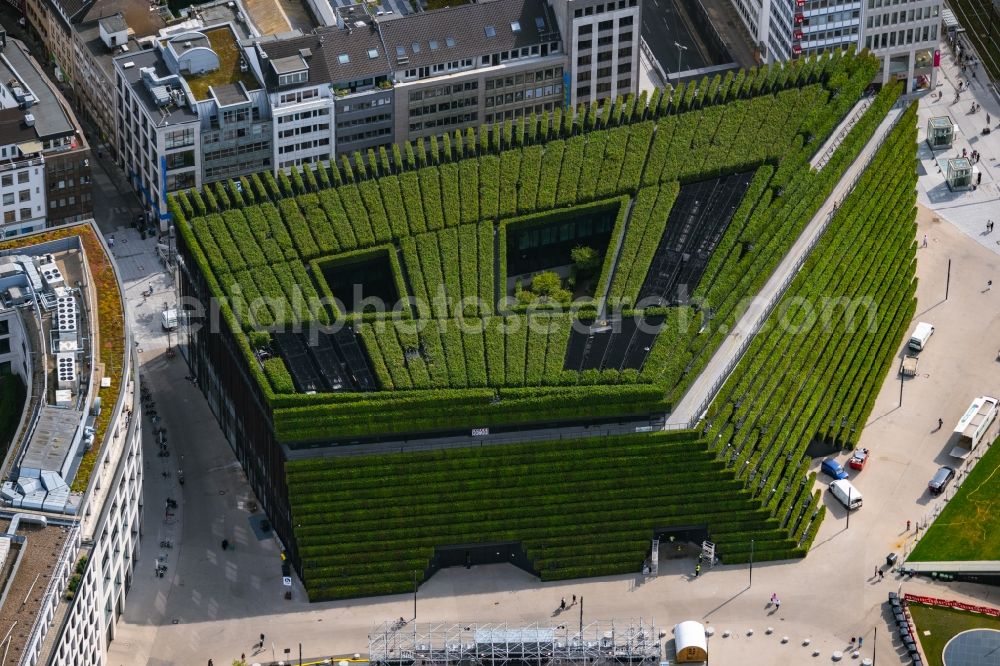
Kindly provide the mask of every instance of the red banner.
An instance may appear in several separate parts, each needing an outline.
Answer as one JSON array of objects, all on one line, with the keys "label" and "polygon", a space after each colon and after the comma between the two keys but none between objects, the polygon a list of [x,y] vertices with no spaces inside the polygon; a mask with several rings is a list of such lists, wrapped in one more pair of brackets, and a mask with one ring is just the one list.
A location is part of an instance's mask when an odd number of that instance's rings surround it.
[{"label": "red banner", "polygon": [[909,594],[903,594],[904,601],[911,603],[950,608],[988,615],[994,617],[1000,617],[1000,609],[975,605],[957,601],[940,599]]}]

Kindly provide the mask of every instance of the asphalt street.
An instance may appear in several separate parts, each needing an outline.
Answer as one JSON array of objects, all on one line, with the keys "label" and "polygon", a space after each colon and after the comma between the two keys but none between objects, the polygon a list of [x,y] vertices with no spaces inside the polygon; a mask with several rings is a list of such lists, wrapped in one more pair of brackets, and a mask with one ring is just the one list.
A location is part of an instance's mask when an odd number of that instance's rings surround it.
[{"label": "asphalt street", "polygon": [[679,0],[642,0],[642,36],[663,69],[669,73],[676,73],[678,69],[678,48],[675,43],[684,47],[681,52],[680,71],[705,67],[713,64],[703,54],[703,49],[683,20],[676,4]]}]

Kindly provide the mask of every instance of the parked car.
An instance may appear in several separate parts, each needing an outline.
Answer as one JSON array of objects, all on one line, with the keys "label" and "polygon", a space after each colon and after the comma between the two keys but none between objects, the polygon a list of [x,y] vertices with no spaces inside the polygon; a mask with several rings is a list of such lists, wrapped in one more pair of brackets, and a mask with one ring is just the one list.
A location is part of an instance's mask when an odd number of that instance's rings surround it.
[{"label": "parked car", "polygon": [[956,475],[956,470],[947,466],[942,466],[937,471],[929,483],[928,487],[931,494],[937,495],[943,492],[947,486]]},{"label": "parked car", "polygon": [[863,470],[870,457],[868,448],[863,448],[855,451],[848,463],[850,468],[857,470]]},{"label": "parked car", "polygon": [[166,331],[170,331],[175,330],[178,326],[178,313],[176,309],[169,309],[163,311],[161,315],[161,326]]},{"label": "parked car", "polygon": [[848,478],[848,474],[840,463],[834,459],[830,458],[823,461],[821,465],[821,472],[837,480],[845,479]]}]

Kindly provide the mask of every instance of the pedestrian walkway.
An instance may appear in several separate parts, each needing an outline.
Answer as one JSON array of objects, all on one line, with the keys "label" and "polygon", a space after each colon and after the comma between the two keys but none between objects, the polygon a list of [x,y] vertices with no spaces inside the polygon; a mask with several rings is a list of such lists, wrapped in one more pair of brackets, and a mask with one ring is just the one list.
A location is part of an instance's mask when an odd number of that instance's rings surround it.
[{"label": "pedestrian walkway", "polygon": [[[1000,221],[1000,105],[993,88],[984,81],[963,76],[954,56],[946,45],[941,43],[942,59],[936,89],[921,99],[918,108],[918,202],[934,211],[939,218],[953,224],[969,237],[995,253],[1000,254],[1000,231],[988,232],[985,226],[988,220]],[[968,153],[978,151],[982,157],[974,166],[982,176],[975,190],[951,192],[945,181],[945,169],[940,168],[947,159],[961,156],[963,149]],[[925,141],[927,121],[933,117],[948,117],[958,128],[951,149],[932,151]],[[957,103],[954,95],[961,81],[963,90]],[[974,101],[981,107],[974,114],[971,107]],[[985,127],[990,127],[990,134],[982,134]]]},{"label": "pedestrian walkway", "polygon": [[728,335],[707,365],[667,418],[667,423],[689,423],[693,428],[716,394],[791,281],[798,269],[822,234],[836,207],[850,192],[883,141],[906,109],[898,104],[885,117],[859,156],[848,168],[830,195],[811,220],[762,289],[754,298],[732,332]]}]

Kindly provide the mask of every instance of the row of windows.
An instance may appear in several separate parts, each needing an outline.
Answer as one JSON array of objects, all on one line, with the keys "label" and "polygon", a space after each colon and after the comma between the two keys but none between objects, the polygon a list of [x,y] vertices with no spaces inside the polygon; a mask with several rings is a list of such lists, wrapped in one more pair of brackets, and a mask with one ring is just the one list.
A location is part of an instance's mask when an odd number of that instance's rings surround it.
[{"label": "row of windows", "polygon": [[825,40],[841,41],[846,37],[850,37],[852,42],[855,40],[859,30],[856,26],[851,28],[839,28],[834,30],[818,31],[807,33],[806,38],[805,47],[810,48],[815,47],[816,43]]},{"label": "row of windows", "polygon": [[415,102],[430,99],[439,96],[447,96],[456,93],[478,90],[478,80],[473,80],[462,83],[434,88],[427,88],[409,93],[409,102]]},{"label": "row of windows", "polygon": [[937,8],[936,4],[933,8],[933,16],[931,7],[924,7],[882,14],[867,17],[867,28],[879,27],[885,25],[895,25],[898,23],[913,23],[911,22],[932,18],[937,16]]},{"label": "row of windows", "polygon": [[486,97],[485,102],[485,107],[490,107],[510,104],[551,95],[562,95],[562,84],[552,85],[508,93],[504,95],[490,96]]},{"label": "row of windows", "polygon": [[391,97],[381,97],[373,100],[361,101],[350,104],[343,104],[341,107],[342,112],[346,113],[354,111],[360,111],[375,107],[390,105],[392,101]]},{"label": "row of windows", "polygon": [[935,24],[931,26],[923,26],[923,28],[911,29],[895,31],[873,35],[866,36],[866,48],[873,49],[907,45],[919,41],[924,42],[937,40],[937,34],[938,26]]},{"label": "row of windows", "polygon": [[820,26],[856,19],[860,18],[860,10],[855,10],[851,11],[835,12],[813,16],[808,16],[804,18],[803,25]]},{"label": "row of windows", "polygon": [[[597,46],[602,47],[612,45],[616,37],[608,35],[606,36],[599,37],[597,41]],[[585,40],[580,40],[577,45],[578,50],[584,50],[592,48],[593,41],[590,38]],[[618,38],[620,42],[631,42],[634,34],[630,31],[619,33]]]},{"label": "row of windows", "polygon": [[316,139],[316,140],[287,145],[279,147],[279,154],[284,154],[324,146],[328,146],[330,142],[329,138]]},{"label": "row of windows", "polygon": [[167,150],[193,145],[194,143],[194,128],[183,129],[167,132],[164,136],[164,148]]},{"label": "row of windows", "polygon": [[[895,6],[909,2],[922,2],[926,0],[868,0],[868,5],[869,9],[873,9],[883,7]],[[938,5],[934,5],[934,16],[937,16]]]},{"label": "row of windows", "polygon": [[166,181],[166,189],[169,191],[174,191],[180,189],[187,189],[195,186],[195,173],[190,171],[186,172],[168,174]]},{"label": "row of windows", "polygon": [[[31,199],[31,192],[29,188],[18,192],[17,199],[18,202],[29,202]],[[8,193],[4,193],[2,201],[4,205],[13,205],[15,202],[15,195],[12,191]]]},{"label": "row of windows", "polygon": [[231,165],[207,168],[205,171],[205,178],[210,181],[233,177],[242,173],[248,173],[270,168],[271,162],[271,157],[266,157],[260,160],[245,161],[235,165]]},{"label": "row of windows", "polygon": [[338,143],[341,144],[351,143],[357,141],[374,138],[386,136],[390,135],[392,130],[388,127],[385,127],[354,134],[344,135],[338,135]]},{"label": "row of windows", "polygon": [[299,103],[319,97],[318,89],[312,88],[306,90],[280,94],[279,103],[284,104]]},{"label": "row of windows", "polygon": [[409,117],[413,117],[472,106],[478,105],[478,96],[471,96],[447,102],[443,102],[436,104],[431,104],[420,107],[413,108],[409,110]]},{"label": "row of windows", "polygon": [[[319,117],[326,117],[329,113],[329,109],[325,108],[321,108],[279,116],[277,120],[279,124],[281,124]],[[345,107],[345,111],[350,110],[349,107]]]},{"label": "row of windows", "polygon": [[[228,158],[239,155],[270,149],[270,141],[263,141],[261,142],[254,142],[241,144],[235,147],[231,147],[205,153],[204,158],[205,162]],[[206,174],[211,170],[207,168]]]},{"label": "row of windows", "polygon": [[352,120],[337,122],[337,129],[345,129],[356,126],[387,121],[392,119],[392,114],[386,113],[352,119]]},{"label": "row of windows", "polygon": [[[8,187],[13,185],[14,179],[14,174],[5,174],[0,177],[0,184],[3,187]],[[18,184],[28,183],[30,179],[30,173],[26,170],[17,172],[16,176]]]},{"label": "row of windows", "polygon": [[4,223],[13,223],[19,221],[25,221],[32,218],[32,208],[20,208],[18,217],[15,215],[15,211],[4,211]]},{"label": "row of windows", "polygon": [[574,13],[574,18],[580,18],[584,16],[590,16],[596,14],[600,14],[606,11],[610,12],[616,9],[624,9],[626,6],[631,7],[637,7],[637,0],[618,0],[617,3],[613,2],[609,2],[606,4],[599,4],[595,6],[591,6],[584,8],[576,9]]},{"label": "row of windows", "polygon": [[485,84],[485,90],[501,89],[505,87],[518,86],[525,84],[531,84],[535,82],[540,82],[544,80],[561,79],[564,69],[560,66],[541,70],[491,79],[488,79]]},{"label": "row of windows", "polygon": [[[582,67],[591,65],[593,61],[591,54],[578,56],[577,61],[577,65]],[[597,62],[606,62],[611,60],[613,55],[613,51],[604,51],[597,54]],[[618,50],[618,56],[622,58],[632,57],[632,46],[627,46]]]},{"label": "row of windows", "polygon": [[300,135],[309,134],[313,132],[328,131],[330,126],[329,123],[320,123],[313,125],[307,125],[280,131],[278,137],[282,139]]},{"label": "row of windows", "polygon": [[429,120],[421,122],[410,123],[409,128],[411,132],[415,132],[425,129],[430,129],[470,122],[474,122],[478,120],[478,113],[475,112],[467,114],[463,114]]},{"label": "row of windows", "polygon": [[[597,78],[607,78],[612,76],[612,67],[602,67],[597,70],[596,75]],[[617,68],[617,72],[619,75],[624,74],[629,74],[631,71],[631,62],[619,64]],[[584,70],[578,73],[578,81],[589,81],[591,78],[591,74],[590,70]]]},{"label": "row of windows", "polygon": [[[49,208],[52,209],[61,208],[67,206],[72,206],[76,204],[76,196],[70,196],[65,199],[61,198],[57,200],[55,199],[50,199],[49,204]],[[84,192],[80,194],[80,203],[87,203],[91,201],[91,192]]]},{"label": "row of windows", "polygon": [[538,115],[544,111],[551,112],[554,108],[554,102],[549,102],[544,104],[537,104],[533,107],[520,107],[493,114],[486,114],[484,120],[486,124],[519,118],[525,115],[530,115],[532,112]]},{"label": "row of windows", "polygon": [[[605,83],[598,83],[595,89],[595,93],[598,95],[610,92],[612,85],[610,81]],[[577,97],[583,97],[591,95],[591,85],[585,85],[577,88]],[[617,87],[619,90],[631,88],[631,78],[623,78],[618,81]]]}]

